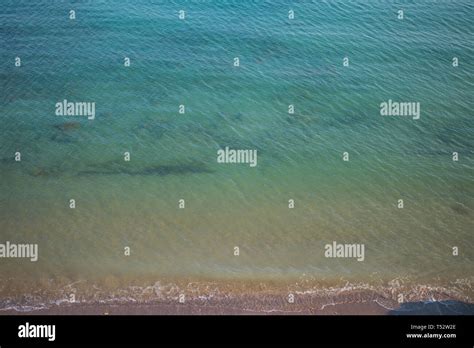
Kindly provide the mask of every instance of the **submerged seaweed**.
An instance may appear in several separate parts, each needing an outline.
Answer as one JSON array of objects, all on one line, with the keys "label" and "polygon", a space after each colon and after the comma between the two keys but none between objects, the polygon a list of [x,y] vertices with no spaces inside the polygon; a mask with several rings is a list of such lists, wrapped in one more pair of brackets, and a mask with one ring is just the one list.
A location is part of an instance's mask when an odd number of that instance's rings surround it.
[{"label": "submerged seaweed", "polygon": [[168,165],[157,165],[146,167],[139,169],[132,169],[121,166],[121,167],[106,169],[95,169],[85,170],[78,172],[78,175],[121,175],[142,176],[159,175],[157,176],[177,175],[181,175],[201,173],[210,173],[214,172],[202,163],[184,163],[186,164]]},{"label": "submerged seaweed", "polygon": [[75,130],[80,128],[80,123],[78,122],[67,122],[63,123],[54,125],[54,129],[55,128],[58,130],[65,132]]}]

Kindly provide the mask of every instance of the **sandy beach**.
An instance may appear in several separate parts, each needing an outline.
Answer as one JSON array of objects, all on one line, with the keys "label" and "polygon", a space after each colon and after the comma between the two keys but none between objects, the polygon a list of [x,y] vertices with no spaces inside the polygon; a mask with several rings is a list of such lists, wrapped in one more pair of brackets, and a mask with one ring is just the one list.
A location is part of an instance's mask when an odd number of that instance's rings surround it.
[{"label": "sandy beach", "polygon": [[[361,286],[348,286],[343,288],[293,289],[287,292],[280,288],[269,288],[257,290],[255,286],[249,291],[242,291],[235,283],[233,291],[229,290],[233,285],[228,284],[227,291],[204,291],[197,293],[189,289],[187,293],[176,291],[158,295],[148,292],[134,298],[114,296],[100,300],[86,300],[79,296],[74,303],[66,301],[52,301],[39,307],[24,306],[16,307],[6,307],[0,311],[0,315],[352,315],[359,314],[363,315],[422,314],[474,314],[474,306],[469,299],[462,297],[440,288],[416,287],[410,289],[404,288],[365,288]],[[405,302],[399,303],[400,294],[403,290],[407,295]],[[210,288],[208,283],[205,287]]]}]

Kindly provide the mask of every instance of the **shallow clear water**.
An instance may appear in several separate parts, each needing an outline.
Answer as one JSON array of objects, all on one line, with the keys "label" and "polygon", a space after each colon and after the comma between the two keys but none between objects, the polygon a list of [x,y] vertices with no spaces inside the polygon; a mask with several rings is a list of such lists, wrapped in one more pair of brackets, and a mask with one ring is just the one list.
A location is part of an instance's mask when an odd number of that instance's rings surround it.
[{"label": "shallow clear water", "polygon": [[[474,255],[473,218],[474,203],[472,118],[474,85],[473,62],[474,5],[469,0],[405,2],[381,1],[304,1],[290,5],[283,1],[155,1],[79,2],[73,5],[77,18],[69,21],[70,5],[64,2],[8,1],[0,6],[0,84],[1,88],[0,189],[0,241],[39,243],[39,260],[0,259],[2,294],[19,293],[11,284],[41,278],[38,288],[56,287],[55,279],[100,281],[112,275],[123,280],[137,275],[153,283],[163,277],[259,280],[324,279],[372,282],[408,279],[415,284],[472,284]],[[237,149],[258,149],[258,166],[217,164],[215,151],[226,146]],[[421,118],[380,116],[380,103],[389,100],[421,102]],[[365,260],[324,258],[324,246],[331,242],[365,244]],[[63,100],[96,102],[96,118],[55,116],[55,104]],[[178,10],[186,10],[186,20],[178,20]],[[123,152],[131,152],[131,162],[123,162]],[[15,151],[21,151],[22,162],[13,161]],[[397,20],[397,12],[402,6],[406,18]],[[342,161],[342,152],[350,152],[350,162]],[[21,57],[22,67],[14,67],[14,57]],[[241,67],[233,67],[233,57],[240,57]],[[69,210],[68,201],[74,198],[78,207]],[[185,199],[186,209],[178,209],[178,199]],[[295,19],[288,20],[288,9],[295,9]],[[452,67],[452,57],[459,57],[459,68]],[[187,106],[185,115],[177,113],[180,104]],[[124,56],[131,59],[131,67],[123,67]],[[452,246],[459,246],[460,255],[453,257]],[[350,57],[350,67],[343,67],[343,57]],[[295,199],[295,209],[288,209],[288,199]],[[131,257],[124,256],[124,246],[131,247]],[[240,257],[233,256],[234,246],[240,246]],[[296,106],[294,115],[288,114],[288,104]],[[404,199],[404,210],[396,207],[399,198]],[[459,152],[459,162],[452,161],[452,152]]]}]

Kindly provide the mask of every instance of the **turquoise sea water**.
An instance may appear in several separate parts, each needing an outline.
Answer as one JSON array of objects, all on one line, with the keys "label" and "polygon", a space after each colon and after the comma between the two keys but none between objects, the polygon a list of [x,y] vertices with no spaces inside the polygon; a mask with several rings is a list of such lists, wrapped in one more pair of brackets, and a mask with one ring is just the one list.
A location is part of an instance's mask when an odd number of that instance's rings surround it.
[{"label": "turquoise sea water", "polygon": [[[165,277],[228,280],[284,280],[309,277],[316,283],[323,280],[377,283],[400,279],[413,284],[439,285],[459,293],[472,301],[474,196],[473,169],[474,43],[474,4],[468,0],[451,1],[143,1],[4,1],[0,6],[0,242],[39,243],[39,262],[0,258],[1,293],[4,299],[85,279],[96,284],[112,277],[126,287],[128,278],[138,276],[152,284]],[[226,147],[258,150],[258,166],[217,164],[216,150]],[[365,244],[365,260],[324,258],[324,246],[332,242]],[[55,103],[65,100],[96,103],[96,119],[55,115]],[[380,116],[380,103],[389,100],[421,103],[421,118]],[[131,152],[131,162],[123,161],[123,152]],[[186,209],[178,209],[178,199],[185,199]],[[404,20],[397,19],[397,10],[404,9]],[[76,20],[69,20],[69,10],[76,10]],[[13,161],[16,152],[21,151],[22,162]],[[288,209],[288,199],[295,199],[295,209]],[[397,209],[397,199],[404,199],[404,209]],[[345,150],[351,155],[347,163],[341,159]],[[70,198],[76,199],[76,209],[69,209]],[[124,67],[124,57],[131,58],[131,67]],[[452,152],[459,152],[459,162],[452,161]],[[124,256],[124,246],[131,247],[131,256]],[[459,247],[459,256],[452,256],[453,245]],[[186,106],[186,114],[178,113],[180,103]],[[295,10],[295,19],[288,19],[288,10]],[[459,59],[459,67],[452,67],[453,56]],[[295,114],[288,114],[289,104],[295,105]],[[186,12],[185,20],[178,19],[180,9]],[[32,281],[20,291],[14,284],[21,284]],[[15,67],[15,57],[21,57],[21,67]],[[349,67],[343,67],[343,57],[349,57]],[[240,67],[233,66],[235,56],[240,58]],[[240,247],[240,256],[233,255],[235,245]]]}]

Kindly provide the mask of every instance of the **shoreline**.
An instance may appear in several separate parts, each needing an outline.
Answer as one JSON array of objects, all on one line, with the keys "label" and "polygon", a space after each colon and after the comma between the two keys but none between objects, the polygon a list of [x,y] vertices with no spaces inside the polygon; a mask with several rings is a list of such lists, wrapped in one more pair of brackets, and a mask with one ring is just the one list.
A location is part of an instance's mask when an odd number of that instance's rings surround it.
[{"label": "shoreline", "polygon": [[131,303],[125,304],[74,304],[54,305],[49,308],[39,309],[25,312],[12,309],[0,311],[0,316],[5,315],[35,316],[36,315],[387,315],[390,311],[374,301],[356,303],[337,303],[325,305],[321,308],[310,307],[306,307],[302,304],[296,305],[294,309],[275,309],[239,308],[219,301],[211,304],[195,303],[190,303],[162,302],[164,303],[136,304]]},{"label": "shoreline", "polygon": [[263,312],[233,308],[220,308],[216,306],[206,306],[202,307],[190,305],[165,304],[139,305],[80,305],[60,306],[28,312],[21,312],[13,310],[1,311],[0,316],[7,315],[33,316],[38,315],[388,315],[388,310],[375,303],[367,303],[363,304],[345,304],[329,306],[325,309],[320,311],[313,311],[309,309],[305,311],[293,312],[288,312],[275,310],[271,312]]},{"label": "shoreline", "polygon": [[[413,309],[419,312],[444,312],[451,313],[466,312],[474,314],[474,297],[472,291],[472,279],[468,278],[448,281],[424,282],[405,279],[380,280],[367,283],[348,279],[328,279],[309,277],[299,279],[273,280],[244,279],[240,280],[203,278],[161,277],[159,281],[151,281],[145,277],[115,277],[111,276],[103,279],[48,279],[39,280],[25,279],[20,284],[18,278],[5,279],[0,284],[0,315],[180,315],[339,315],[383,315],[409,312]],[[435,303],[441,304],[439,308],[433,307]]]},{"label": "shoreline", "polygon": [[318,291],[313,290],[284,292],[264,291],[258,292],[236,293],[228,292],[216,294],[177,294],[146,299],[110,297],[102,300],[90,300],[78,299],[73,302],[66,300],[53,301],[35,305],[19,305],[15,306],[13,301],[4,304],[4,308],[0,310],[0,315],[157,315],[363,315],[444,314],[474,314],[474,304],[470,298],[461,298],[436,289],[406,297],[404,301],[399,302],[400,296],[392,289],[365,289],[349,287],[344,289],[326,289]]}]

